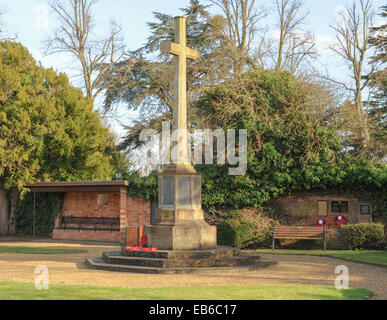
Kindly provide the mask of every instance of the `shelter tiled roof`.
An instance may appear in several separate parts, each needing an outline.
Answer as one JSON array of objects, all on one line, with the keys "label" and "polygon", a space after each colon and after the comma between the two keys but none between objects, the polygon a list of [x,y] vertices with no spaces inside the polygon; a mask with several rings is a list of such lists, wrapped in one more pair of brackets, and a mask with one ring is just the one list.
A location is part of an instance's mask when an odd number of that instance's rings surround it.
[{"label": "shelter tiled roof", "polygon": [[27,184],[26,187],[32,191],[39,192],[55,192],[90,191],[119,191],[123,187],[129,187],[129,183],[126,181],[61,181],[57,182],[42,182],[31,184]]}]

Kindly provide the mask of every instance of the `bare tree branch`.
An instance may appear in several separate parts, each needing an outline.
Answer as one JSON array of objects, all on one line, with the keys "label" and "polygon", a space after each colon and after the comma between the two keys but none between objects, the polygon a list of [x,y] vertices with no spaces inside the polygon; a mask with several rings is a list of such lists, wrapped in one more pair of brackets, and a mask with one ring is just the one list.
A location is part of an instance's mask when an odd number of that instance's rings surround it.
[{"label": "bare tree branch", "polygon": [[370,74],[374,73],[376,67],[375,63],[371,61],[370,66],[370,70],[365,77],[365,65],[369,49],[370,33],[374,18],[376,14],[371,4],[371,0],[354,0],[350,6],[346,6],[344,10],[338,13],[335,24],[330,26],[336,33],[336,44],[329,47],[329,49],[343,59],[349,68],[354,87],[350,88],[342,82],[333,79],[329,79],[333,82],[341,85],[347,90],[352,92],[360,136],[362,144],[362,150],[359,157],[364,157],[367,149],[370,143],[370,136],[368,120],[368,113],[363,107],[363,102],[362,95],[363,91],[371,79]]},{"label": "bare tree branch", "polygon": [[302,31],[302,26],[310,12],[301,13],[301,10],[305,4],[300,0],[276,0],[276,7],[279,20],[278,26],[280,33],[278,43],[277,57],[275,61],[275,70],[278,71],[287,70],[294,74],[298,71],[302,63],[309,58],[315,58],[317,55],[314,38],[309,32]]},{"label": "bare tree branch", "polygon": [[227,22],[225,31],[226,36],[225,38],[229,39],[231,49],[234,53],[235,61],[239,61],[236,66],[235,70],[239,73],[243,72],[244,65],[247,61],[256,32],[259,31],[258,24],[267,14],[266,10],[262,9],[257,9],[255,6],[255,0],[210,0],[210,2],[221,8]]},{"label": "bare tree branch", "polygon": [[[80,63],[83,76],[84,84],[86,95],[94,101],[99,94],[109,87],[102,80],[103,76],[109,72],[115,64],[119,62],[123,57],[124,53],[124,46],[120,37],[121,29],[117,23],[111,21],[111,31],[105,38],[99,39],[94,37],[93,33],[95,26],[93,21],[92,10],[93,6],[97,3],[97,0],[53,0],[50,4],[52,10],[54,14],[58,19],[60,23],[59,27],[46,42],[46,53],[51,54],[61,52],[71,53]],[[128,69],[132,66],[128,65]]]}]

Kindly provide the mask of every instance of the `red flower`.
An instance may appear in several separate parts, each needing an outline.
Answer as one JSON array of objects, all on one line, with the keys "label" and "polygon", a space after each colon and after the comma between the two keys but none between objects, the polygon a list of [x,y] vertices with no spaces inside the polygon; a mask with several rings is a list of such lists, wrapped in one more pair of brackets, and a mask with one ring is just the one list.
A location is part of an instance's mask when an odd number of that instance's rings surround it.
[{"label": "red flower", "polygon": [[146,233],[144,233],[141,238],[140,247],[143,248],[146,246],[147,241],[147,237]]}]

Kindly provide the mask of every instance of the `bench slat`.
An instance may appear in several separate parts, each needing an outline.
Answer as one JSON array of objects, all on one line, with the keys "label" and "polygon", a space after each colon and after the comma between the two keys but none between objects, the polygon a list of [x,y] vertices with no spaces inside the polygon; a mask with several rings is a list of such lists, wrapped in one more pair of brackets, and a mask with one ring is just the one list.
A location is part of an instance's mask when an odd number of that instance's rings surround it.
[{"label": "bench slat", "polygon": [[324,232],[319,230],[313,231],[283,231],[285,230],[277,231],[276,229],[276,233],[279,234],[285,233],[294,234],[317,234],[322,233]]},{"label": "bench slat", "polygon": [[303,239],[310,240],[308,239],[313,240],[320,240],[323,238],[321,237],[297,237],[291,236],[289,237],[275,237],[275,239],[294,239],[299,240]]},{"label": "bench slat", "polygon": [[276,230],[276,232],[282,233],[280,232],[296,233],[314,233],[323,232],[323,230]]},{"label": "bench slat", "polygon": [[320,236],[324,234],[322,233],[315,233],[311,234],[301,233],[277,233],[274,235],[283,236],[287,235],[290,236],[292,235],[297,236]]},{"label": "bench slat", "polygon": [[276,227],[276,230],[310,230],[308,231],[313,230],[322,230],[322,228],[318,227],[301,227],[303,228],[295,227]]},{"label": "bench slat", "polygon": [[275,228],[274,237],[276,239],[318,239],[323,238],[324,234],[323,230],[319,227],[312,227],[292,226],[278,226]]},{"label": "bench slat", "polygon": [[305,240],[324,240],[324,250],[326,250],[326,239],[325,235],[327,231],[320,227],[314,227],[292,226],[276,226],[274,230],[273,237],[273,242],[272,246],[274,251],[275,245],[274,239],[284,239]]}]

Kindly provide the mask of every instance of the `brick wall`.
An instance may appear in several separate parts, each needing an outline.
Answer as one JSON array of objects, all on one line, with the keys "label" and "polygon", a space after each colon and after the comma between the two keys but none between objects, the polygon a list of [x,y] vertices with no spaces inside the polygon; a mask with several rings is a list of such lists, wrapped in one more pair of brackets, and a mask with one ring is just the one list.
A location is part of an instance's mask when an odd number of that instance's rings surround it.
[{"label": "brick wall", "polygon": [[127,197],[126,202],[126,213],[128,221],[128,226],[136,226],[149,225],[150,223],[150,203],[149,201],[145,201],[141,198],[135,198]]},{"label": "brick wall", "polygon": [[[120,241],[120,231],[83,230],[81,229],[94,228],[94,225],[87,225],[87,218],[100,218],[119,219],[123,215],[127,216],[128,234],[127,236],[129,245],[137,242],[137,227],[150,224],[150,202],[140,198],[132,198],[126,195],[126,188],[121,188],[121,192],[69,192],[65,194],[62,210],[55,223],[55,229],[53,233],[53,239],[85,240],[106,241]],[[83,220],[79,230],[66,230],[62,222],[65,217],[70,218],[82,218]],[[108,205],[98,204],[98,196],[106,196],[110,199]],[[120,229],[118,219],[117,224],[113,229]]]},{"label": "brick wall", "polygon": [[137,239],[139,230],[137,229],[141,226],[150,225],[150,216],[151,206],[149,201],[145,201],[141,198],[132,198],[127,195],[125,201],[126,207],[125,214],[127,218],[127,223],[128,227],[127,234],[127,245],[132,246],[130,245],[139,244]]},{"label": "brick wall", "polygon": [[340,213],[332,213],[332,201],[348,201],[348,213],[342,213],[346,218],[348,223],[368,222],[372,222],[372,217],[369,215],[360,214],[360,205],[367,204],[371,204],[366,201],[361,201],[357,198],[352,198],[338,197],[307,193],[294,195],[285,197],[278,201],[280,205],[286,213],[290,214],[293,223],[303,225],[315,225],[317,220],[320,216],[317,213],[317,207],[318,201],[327,201],[328,205],[328,214],[322,217],[328,220],[330,226],[334,226],[334,217]]},{"label": "brick wall", "polygon": [[[61,215],[63,217],[95,218],[119,218],[120,204],[120,194],[117,192],[69,192],[65,194]],[[101,195],[109,196],[109,205],[98,205],[98,196],[103,196]]]}]

